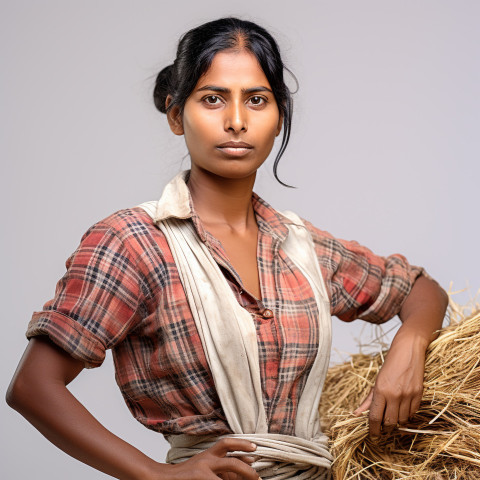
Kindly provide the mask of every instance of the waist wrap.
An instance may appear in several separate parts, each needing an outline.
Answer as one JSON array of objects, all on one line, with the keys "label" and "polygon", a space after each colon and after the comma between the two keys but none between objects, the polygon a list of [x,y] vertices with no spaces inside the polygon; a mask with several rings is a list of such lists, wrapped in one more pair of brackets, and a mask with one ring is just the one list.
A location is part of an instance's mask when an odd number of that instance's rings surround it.
[{"label": "waist wrap", "polygon": [[[326,480],[330,478],[330,466],[333,459],[328,449],[327,442],[327,437],[323,435],[314,441],[305,440],[299,437],[286,435],[265,433],[266,434],[235,434],[220,436],[198,436],[176,435],[166,437],[171,446],[166,459],[168,463],[177,463],[185,461],[192,456],[209,448],[217,441],[222,438],[229,437],[245,439],[256,444],[257,448],[255,452],[247,453],[258,459],[251,465],[263,480],[304,479],[315,480]],[[245,455],[245,452],[232,452],[231,456]]]}]

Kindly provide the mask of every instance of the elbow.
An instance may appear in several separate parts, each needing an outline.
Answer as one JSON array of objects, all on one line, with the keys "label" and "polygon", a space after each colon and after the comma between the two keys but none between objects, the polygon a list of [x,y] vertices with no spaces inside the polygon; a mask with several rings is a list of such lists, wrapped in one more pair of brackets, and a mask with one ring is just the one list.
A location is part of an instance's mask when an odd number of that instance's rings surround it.
[{"label": "elbow", "polygon": [[25,402],[25,398],[27,397],[26,388],[22,379],[17,376],[15,376],[10,383],[7,390],[5,398],[7,404],[13,409],[20,412]]},{"label": "elbow", "polygon": [[35,390],[34,381],[29,380],[21,371],[16,373],[8,387],[5,398],[7,404],[13,409],[23,415],[30,410],[30,409],[35,403],[39,393]]},{"label": "elbow", "polygon": [[423,295],[427,295],[445,310],[447,309],[449,302],[449,297],[447,293],[440,285],[436,280],[428,276],[421,275],[416,281],[414,285],[418,283],[421,286]]},{"label": "elbow", "polygon": [[443,288],[439,286],[440,292],[440,294],[442,297],[443,302],[445,311],[446,311],[450,301],[449,297],[447,293]]},{"label": "elbow", "polygon": [[56,349],[52,348],[50,343],[32,338],[6,392],[6,403],[12,408],[24,416],[37,412],[50,403],[52,396],[61,395],[66,389],[67,380],[74,379],[80,370],[79,362],[72,360],[65,355],[59,354]]},{"label": "elbow", "polygon": [[445,313],[449,303],[449,297],[447,293],[440,285],[436,280],[430,278],[429,280],[437,290],[437,294],[438,302]]}]

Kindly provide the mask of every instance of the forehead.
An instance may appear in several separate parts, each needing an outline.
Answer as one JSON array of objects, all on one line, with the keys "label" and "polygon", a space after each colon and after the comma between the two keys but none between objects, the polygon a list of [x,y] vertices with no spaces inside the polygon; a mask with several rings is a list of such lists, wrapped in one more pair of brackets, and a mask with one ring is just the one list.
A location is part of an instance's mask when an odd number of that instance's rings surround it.
[{"label": "forehead", "polygon": [[230,88],[235,88],[235,86],[242,88],[254,85],[258,85],[271,87],[257,59],[254,54],[246,50],[236,51],[229,50],[220,52],[215,55],[209,68],[197,83],[196,89],[206,85],[227,86]]}]

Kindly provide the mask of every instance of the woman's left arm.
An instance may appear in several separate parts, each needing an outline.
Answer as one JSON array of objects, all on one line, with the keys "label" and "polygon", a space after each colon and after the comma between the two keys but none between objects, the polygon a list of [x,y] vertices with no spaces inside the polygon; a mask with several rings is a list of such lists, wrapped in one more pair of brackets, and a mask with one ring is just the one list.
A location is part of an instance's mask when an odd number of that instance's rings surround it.
[{"label": "woman's left arm", "polygon": [[397,424],[405,425],[418,409],[422,398],[425,357],[426,351],[431,341],[435,339],[441,326],[448,303],[448,297],[446,293],[434,280],[422,275],[416,279],[402,306],[399,314],[402,324],[394,338],[384,363],[377,377],[375,385],[367,397],[354,413],[358,415],[369,409],[369,428],[370,436],[374,439],[380,436],[381,428],[383,433],[390,433]]}]

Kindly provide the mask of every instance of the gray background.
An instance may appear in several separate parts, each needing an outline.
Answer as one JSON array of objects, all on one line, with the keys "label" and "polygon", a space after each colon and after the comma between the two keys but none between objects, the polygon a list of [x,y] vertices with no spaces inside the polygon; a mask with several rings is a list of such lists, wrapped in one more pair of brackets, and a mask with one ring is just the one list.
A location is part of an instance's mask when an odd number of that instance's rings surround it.
[{"label": "gray background", "polygon": [[[29,318],[53,295],[55,284],[64,272],[64,263],[89,225],[120,209],[158,198],[166,181],[189,164],[183,140],[170,133],[165,117],[154,110],[150,95],[156,71],[172,62],[179,34],[202,22],[230,14],[259,22],[270,30],[280,43],[286,63],[299,79],[292,138],[279,169],[281,178],[299,188],[287,190],[274,181],[269,160],[259,174],[256,191],[278,209],[291,209],[340,238],[356,239],[381,255],[402,252],[412,263],[422,265],[446,288],[471,289],[455,296],[462,304],[480,288],[479,225],[477,182],[479,177],[479,85],[480,3],[476,1],[301,1],[289,2],[244,0],[235,8],[222,1],[33,1],[1,1],[0,22],[1,75],[2,243],[2,295],[3,315],[0,390],[4,393],[26,343],[24,332]],[[0,475],[7,479],[98,479],[107,477],[64,455],[2,401],[1,405]],[[72,385],[72,390],[107,427],[156,459],[164,459],[165,443],[161,436],[142,427],[130,415],[115,384],[110,356],[102,368],[84,372]],[[356,336],[366,341],[372,333],[359,322],[344,324],[334,318],[334,347],[342,351],[357,351]]]}]

